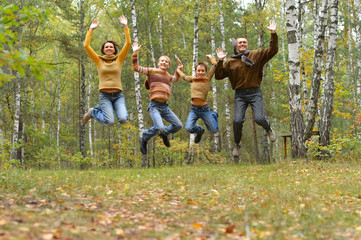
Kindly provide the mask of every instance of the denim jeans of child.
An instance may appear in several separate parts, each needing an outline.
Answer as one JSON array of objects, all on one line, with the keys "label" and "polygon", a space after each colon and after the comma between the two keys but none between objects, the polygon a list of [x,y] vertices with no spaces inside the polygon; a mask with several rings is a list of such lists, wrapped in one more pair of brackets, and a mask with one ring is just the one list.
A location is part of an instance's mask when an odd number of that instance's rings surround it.
[{"label": "denim jeans of child", "polygon": [[195,134],[199,132],[203,129],[202,127],[198,125],[197,127],[196,123],[199,118],[203,120],[206,127],[211,133],[215,133],[218,132],[218,117],[216,112],[215,111],[211,111],[209,107],[207,106],[200,108],[194,107],[192,106],[189,114],[187,120],[185,128],[189,133],[195,133]]},{"label": "denim jeans of child", "polygon": [[128,114],[125,103],[125,99],[122,91],[113,93],[99,92],[99,100],[100,104],[94,107],[91,113],[91,117],[103,124],[109,126],[114,125],[115,121],[114,115],[113,111],[114,111],[119,123],[123,124],[127,122],[128,118]]},{"label": "denim jeans of child", "polygon": [[[154,125],[149,129],[144,130],[143,133],[142,137],[144,141],[147,141],[154,136],[159,134],[162,133],[166,135],[170,134],[175,133],[180,130],[183,126],[181,122],[178,118],[171,110],[168,106],[168,103],[157,102],[157,101],[152,100],[149,105],[148,110],[149,113],[153,121]],[[164,119],[172,125],[166,126],[164,126],[162,118]]]}]

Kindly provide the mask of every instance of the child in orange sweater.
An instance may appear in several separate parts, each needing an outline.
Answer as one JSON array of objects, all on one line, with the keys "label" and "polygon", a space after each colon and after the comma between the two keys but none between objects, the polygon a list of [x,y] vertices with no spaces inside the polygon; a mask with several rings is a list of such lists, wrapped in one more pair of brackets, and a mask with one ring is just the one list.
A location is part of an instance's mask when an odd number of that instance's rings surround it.
[{"label": "child in orange sweater", "polygon": [[[209,72],[207,74],[207,70],[208,64],[205,62],[197,62],[195,65],[195,70],[196,76],[187,76],[179,69],[177,69],[177,73],[186,81],[191,83],[191,94],[192,106],[189,114],[187,120],[185,128],[188,132],[196,134],[194,142],[199,143],[204,132],[204,129],[200,126],[195,124],[200,117],[203,120],[208,130],[212,133],[218,132],[218,114],[214,111],[209,108],[207,104],[207,99],[208,93],[210,89],[210,83],[213,76],[215,72],[216,61],[211,55],[207,55],[207,58],[211,60],[212,66]],[[177,56],[176,58],[181,65],[181,62]]]}]

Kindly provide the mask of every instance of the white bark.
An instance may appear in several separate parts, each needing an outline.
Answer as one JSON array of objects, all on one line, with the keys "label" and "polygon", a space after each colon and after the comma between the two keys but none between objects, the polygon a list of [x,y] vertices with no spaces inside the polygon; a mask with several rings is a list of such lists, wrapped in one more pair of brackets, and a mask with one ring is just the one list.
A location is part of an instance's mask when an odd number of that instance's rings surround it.
[{"label": "white bark", "polygon": [[[361,5],[360,0],[355,0],[355,13],[357,22],[356,27],[356,45],[359,52],[360,54],[361,48]],[[356,85],[357,83],[357,102],[360,107],[361,105],[361,81],[360,77],[358,77],[357,80]],[[357,60],[357,65],[358,69],[357,72],[357,76],[360,76],[361,76],[361,58],[360,56]]]},{"label": "white bark", "polygon": [[298,44],[297,39],[297,13],[295,4],[295,0],[287,0],[286,3],[287,29],[288,44],[289,56],[289,78],[290,110],[291,120],[292,142],[292,157],[304,157],[306,153],[304,134],[304,126],[302,109],[301,94],[301,89],[299,52]]},{"label": "white bark", "polygon": [[16,77],[14,83],[15,90],[14,101],[14,121],[12,139],[12,159],[17,159],[17,153],[16,144],[18,143],[19,139],[19,119],[20,115],[21,93],[21,88],[20,84],[21,78],[20,74],[16,72]]},{"label": "white bark", "polygon": [[163,37],[162,33],[163,21],[162,17],[159,13],[158,15],[158,23],[156,23],[156,29],[158,33],[159,44],[160,50],[160,54],[163,55],[164,55],[163,48]]},{"label": "white bark", "polygon": [[[217,112],[218,108],[217,107],[217,89],[215,79],[213,79],[212,81],[211,79],[212,85],[213,104],[213,110]],[[211,42],[212,52],[212,56],[215,57],[216,47],[215,38],[215,34],[214,25],[212,21],[211,23]],[[218,132],[214,134],[214,151],[217,152],[218,152],[219,146],[219,134]]]},{"label": "white bark", "polygon": [[[92,121],[89,121],[88,124],[88,130],[89,146],[91,155],[93,158],[93,148],[92,131]],[[91,71],[90,70],[89,77],[88,90],[87,103],[87,107],[89,110],[90,106],[90,99],[92,84],[92,79],[93,79]]]},{"label": "white bark", "polygon": [[[56,133],[57,149],[58,168],[59,169],[61,169],[61,165],[60,148],[60,120],[61,102],[61,89],[59,77],[60,73],[59,69],[59,65],[57,65],[57,81],[56,87],[57,89],[56,93],[57,101],[57,129]],[[56,58],[57,62],[59,62],[58,55],[58,49],[56,46],[55,50]]]},{"label": "white bark", "polygon": [[150,49],[152,60],[154,69],[155,68],[157,67],[154,53],[154,49],[152,41],[151,29],[151,25],[149,23],[148,26],[148,34]]},{"label": "white bark", "polygon": [[[193,46],[193,57],[192,72],[192,76],[195,76],[195,64],[198,60],[198,36],[199,27],[198,23],[199,17],[199,12],[197,3],[195,3],[194,10],[194,21]],[[192,145],[194,142],[195,138],[195,134],[190,134],[189,146],[193,146]],[[192,153],[194,152],[192,151],[191,151]]]},{"label": "white bark", "polygon": [[[141,87],[140,83],[139,74],[138,72],[134,72],[134,73],[135,95],[137,107],[138,117],[138,123],[139,137],[141,137],[144,129],[144,121],[142,103],[142,98],[140,88]],[[135,0],[131,0],[131,10],[132,18],[133,36],[134,42],[139,42],[138,36],[137,19],[137,15],[135,5]],[[142,155],[141,164],[142,169],[147,167],[147,160],[146,155]],[[138,60],[139,62],[139,57]]]},{"label": "white bark", "polygon": [[319,17],[319,21],[315,22],[316,34],[315,36],[316,40],[314,58],[314,63],[312,80],[310,93],[308,105],[307,104],[305,115],[306,115],[305,130],[305,135],[306,139],[310,138],[312,133],[317,113],[317,108],[319,96],[320,86],[321,81],[322,77],[321,73],[322,73],[323,60],[325,35],[325,29],[327,24],[328,2],[327,0],[322,0],[321,7],[321,13]]},{"label": "white bark", "polygon": [[[228,146],[229,153],[231,153],[232,149],[231,136],[231,124],[232,126],[231,120],[231,116],[230,112],[229,101],[228,100],[229,96],[227,94],[227,100],[225,101],[225,105],[226,125],[226,135]],[[222,48],[225,49],[225,30],[223,12],[223,7],[222,0],[219,1],[220,13],[220,24],[222,39]],[[224,82],[224,88],[227,93],[229,88],[228,82],[226,79]]]},{"label": "white bark", "polygon": [[332,0],[330,8],[330,25],[328,47],[327,51],[326,66],[326,70],[324,86],[323,104],[322,106],[320,126],[320,143],[325,146],[330,144],[330,140],[331,120],[333,99],[334,93],[334,69],[336,50],[337,32],[338,18],[337,20],[338,14],[338,0]]},{"label": "white bark", "polygon": [[[0,142],[4,140],[4,135],[3,131],[1,127],[1,124],[0,127]],[[0,104],[0,120],[2,117],[2,113],[3,115],[2,110],[3,112],[2,108],[2,104]]]},{"label": "white bark", "polygon": [[[138,118],[139,131],[139,135],[140,137],[144,128],[142,101],[140,89],[140,85],[139,74],[140,73],[134,72],[135,90],[136,102],[137,106]],[[131,0],[131,6],[132,20],[133,36],[134,42],[139,42],[138,36],[137,21],[137,15],[135,7],[135,0]]]}]

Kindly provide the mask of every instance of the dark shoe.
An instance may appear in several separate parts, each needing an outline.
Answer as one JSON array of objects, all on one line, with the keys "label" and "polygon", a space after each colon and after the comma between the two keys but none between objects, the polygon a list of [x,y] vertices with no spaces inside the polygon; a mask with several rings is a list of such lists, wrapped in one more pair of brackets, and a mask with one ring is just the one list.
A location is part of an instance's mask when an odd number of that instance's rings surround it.
[{"label": "dark shoe", "polygon": [[91,118],[91,112],[93,108],[89,108],[87,113],[84,115],[83,120],[83,125],[85,125]]},{"label": "dark shoe", "polygon": [[199,143],[201,140],[203,134],[205,130],[202,128],[200,132],[198,132],[196,136],[194,141],[195,143]]},{"label": "dark shoe", "polygon": [[232,154],[234,158],[234,159],[237,163],[239,161],[239,157],[240,153],[241,144],[235,144],[233,149]]},{"label": "dark shoe", "polygon": [[268,137],[271,142],[275,142],[276,140],[276,135],[272,128],[269,128],[271,129],[267,131],[267,133]]},{"label": "dark shoe", "polygon": [[169,136],[163,133],[162,132],[159,136],[162,138],[163,142],[166,147],[170,147],[170,143],[168,137]]},{"label": "dark shoe", "polygon": [[141,136],[139,141],[140,143],[140,150],[142,154],[147,154],[147,141],[143,140],[143,139]]}]

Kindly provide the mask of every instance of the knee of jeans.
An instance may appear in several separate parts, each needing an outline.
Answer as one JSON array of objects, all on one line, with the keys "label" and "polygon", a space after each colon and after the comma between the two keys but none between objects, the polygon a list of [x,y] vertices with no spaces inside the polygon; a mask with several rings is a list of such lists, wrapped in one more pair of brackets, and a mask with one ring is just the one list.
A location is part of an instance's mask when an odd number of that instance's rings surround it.
[{"label": "knee of jeans", "polygon": [[104,125],[108,126],[112,126],[116,123],[113,121],[108,120],[104,122]]},{"label": "knee of jeans", "polygon": [[191,132],[192,131],[192,127],[188,125],[186,125],[185,128],[187,132]]},{"label": "knee of jeans", "polygon": [[178,123],[174,125],[174,129],[178,130],[177,131],[181,129],[183,127],[182,123]]},{"label": "knee of jeans", "polygon": [[263,124],[266,120],[267,119],[263,116],[256,117],[255,115],[254,121],[258,124],[260,125]]},{"label": "knee of jeans", "polygon": [[215,129],[210,129],[209,132],[212,132],[210,133],[214,134],[218,132],[218,128],[213,128]]},{"label": "knee of jeans", "polygon": [[119,120],[118,118],[118,122],[121,124],[125,124],[128,120],[128,118],[120,118]]}]

